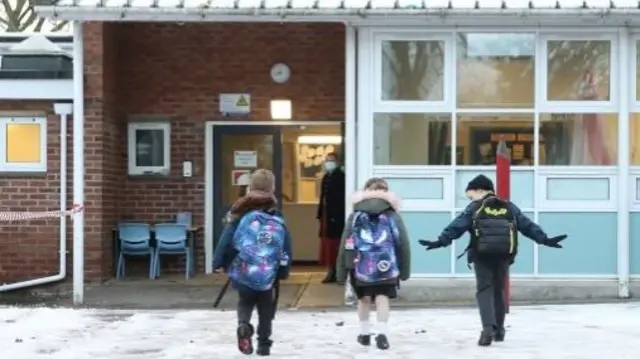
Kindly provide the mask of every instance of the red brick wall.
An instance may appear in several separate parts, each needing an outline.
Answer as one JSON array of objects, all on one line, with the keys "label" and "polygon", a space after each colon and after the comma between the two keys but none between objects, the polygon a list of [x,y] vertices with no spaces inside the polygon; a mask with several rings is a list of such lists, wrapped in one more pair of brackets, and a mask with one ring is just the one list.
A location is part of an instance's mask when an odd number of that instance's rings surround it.
[{"label": "red brick wall", "polygon": [[[133,24],[126,23],[120,28],[119,39],[118,86],[121,103],[127,115],[172,115],[172,171],[169,180],[145,179],[128,179],[119,208],[121,216],[152,221],[170,220],[174,214],[180,211],[194,212],[194,222],[200,226],[204,226],[204,139],[205,121],[218,119],[218,93],[247,92],[251,93],[252,109],[251,120],[269,120],[269,101],[274,98],[287,98],[292,100],[295,120],[343,120],[344,110],[345,33],[343,24]],[[282,85],[274,84],[270,77],[270,67],[277,62],[286,62],[292,69],[291,81]],[[188,159],[194,161],[195,173],[193,178],[181,178],[181,162]],[[200,248],[198,265],[200,271],[203,267],[203,252]],[[121,146],[127,146],[124,137]]]},{"label": "red brick wall", "polygon": [[[119,219],[136,219],[155,222],[169,220],[179,211],[192,211],[196,225],[204,226],[204,121],[217,119],[218,93],[239,92],[252,93],[252,120],[269,120],[269,99],[287,98],[292,100],[295,120],[342,120],[344,111],[344,26],[339,24],[207,24],[85,23],[85,154],[86,158],[85,209],[85,278],[90,281],[111,278],[113,261],[111,230]],[[0,224],[0,282],[9,282],[52,274],[57,271],[58,245],[58,220],[46,220],[8,226]],[[126,130],[127,116],[159,115],[172,117],[172,171],[168,179],[127,178]],[[48,175],[40,178],[9,178],[0,176],[0,210],[46,210],[58,208],[59,168],[58,122],[51,119],[48,123]],[[289,84],[275,85],[269,77],[270,67],[277,62],[286,62],[294,72]],[[28,110],[51,112],[51,104],[46,102],[0,102],[0,110]],[[181,161],[194,160],[194,177],[185,179],[180,176]],[[201,236],[199,243],[198,271],[204,268]],[[69,162],[69,181],[72,176],[72,166]]]},{"label": "red brick wall", "polygon": [[[59,210],[60,168],[60,123],[57,116],[53,115],[53,106],[51,102],[43,101],[0,101],[0,117],[15,115],[41,116],[48,115],[47,128],[47,163],[48,171],[46,175],[35,175],[21,176],[0,174],[0,212],[11,211],[40,211]],[[5,222],[0,223],[0,283],[10,283],[57,274],[59,267],[59,219],[44,219],[9,223]]]}]

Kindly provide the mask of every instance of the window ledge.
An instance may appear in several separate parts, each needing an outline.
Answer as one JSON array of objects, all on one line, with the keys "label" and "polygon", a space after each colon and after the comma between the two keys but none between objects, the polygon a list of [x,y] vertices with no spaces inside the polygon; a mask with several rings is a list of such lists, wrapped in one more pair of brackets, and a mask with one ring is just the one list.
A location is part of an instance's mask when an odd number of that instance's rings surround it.
[{"label": "window ledge", "polygon": [[170,174],[171,173],[167,172],[166,173],[162,173],[134,174],[128,174],[127,177],[128,179],[137,180],[166,180],[170,178]]},{"label": "window ledge", "polygon": [[4,171],[0,170],[0,177],[21,178],[27,177],[32,178],[42,178],[46,177],[47,173],[46,171]]}]

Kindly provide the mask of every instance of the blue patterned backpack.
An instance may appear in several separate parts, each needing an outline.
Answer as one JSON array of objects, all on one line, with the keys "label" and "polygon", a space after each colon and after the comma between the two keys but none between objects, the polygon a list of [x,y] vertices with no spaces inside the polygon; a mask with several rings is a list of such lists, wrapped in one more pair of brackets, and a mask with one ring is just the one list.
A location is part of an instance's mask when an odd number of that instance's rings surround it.
[{"label": "blue patterned backpack", "polygon": [[347,240],[353,242],[347,246],[352,246],[355,252],[354,267],[355,276],[358,281],[372,284],[381,282],[392,281],[398,278],[400,274],[396,257],[396,244],[399,233],[397,228],[392,218],[385,214],[374,215],[361,212],[354,215],[351,237]]},{"label": "blue patterned backpack", "polygon": [[244,215],[237,227],[232,241],[237,254],[230,267],[228,272],[231,279],[236,282],[257,291],[270,290],[277,279],[280,265],[289,263],[283,250],[285,235],[285,224],[283,218],[260,211],[255,210]]}]

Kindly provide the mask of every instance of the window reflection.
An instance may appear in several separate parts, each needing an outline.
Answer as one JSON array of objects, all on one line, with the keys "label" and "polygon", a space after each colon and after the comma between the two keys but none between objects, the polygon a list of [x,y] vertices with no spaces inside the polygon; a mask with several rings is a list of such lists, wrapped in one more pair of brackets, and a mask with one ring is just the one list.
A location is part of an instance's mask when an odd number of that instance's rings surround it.
[{"label": "window reflection", "polygon": [[610,101],[610,69],[611,45],[610,41],[575,41],[547,41],[547,100],[552,101]]},{"label": "window reflection", "polygon": [[618,122],[616,114],[540,114],[540,136],[546,140],[540,144],[540,165],[587,166],[609,166],[617,164],[617,140]]},{"label": "window reflection", "polygon": [[458,107],[467,108],[532,108],[534,104],[534,78],[535,34],[495,34],[487,33],[485,34],[462,34],[458,36],[457,47],[457,101]]},{"label": "window reflection", "polygon": [[444,97],[444,41],[384,41],[382,45],[382,100],[429,101],[442,101]]},{"label": "window reflection", "polygon": [[486,166],[495,166],[497,146],[502,139],[506,142],[509,151],[512,164],[518,166],[532,166],[534,162],[534,121],[532,115],[524,114],[512,114],[486,115],[466,115],[458,117],[457,130],[457,136],[461,160],[459,164],[463,165]]}]

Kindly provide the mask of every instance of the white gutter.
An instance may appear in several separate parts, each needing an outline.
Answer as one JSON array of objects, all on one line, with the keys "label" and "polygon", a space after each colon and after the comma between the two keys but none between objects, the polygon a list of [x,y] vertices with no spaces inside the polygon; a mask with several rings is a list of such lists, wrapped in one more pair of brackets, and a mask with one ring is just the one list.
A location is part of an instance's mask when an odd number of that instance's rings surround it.
[{"label": "white gutter", "polygon": [[528,23],[542,24],[550,19],[564,23],[588,22],[593,25],[595,19],[598,25],[606,21],[628,24],[640,22],[640,8],[623,8],[611,9],[605,8],[583,9],[476,9],[389,9],[341,8],[295,8],[291,9],[277,8],[204,8],[152,7],[107,7],[85,6],[36,6],[35,10],[38,15],[46,18],[59,20],[98,21],[210,22],[338,22],[373,25],[391,20],[408,23],[418,21],[423,26],[438,25],[445,21],[447,22],[494,19],[505,25],[505,20],[511,21],[515,24]]},{"label": "white gutter", "polygon": [[[71,104],[61,103],[54,103],[54,112],[60,117],[60,210],[62,214],[66,211],[67,193],[67,116],[72,113],[72,108]],[[65,279],[67,274],[66,265],[66,256],[67,252],[66,245],[66,216],[60,216],[59,245],[59,272],[55,275],[2,285],[0,287],[0,292],[4,292],[24,288],[61,281]]]}]

